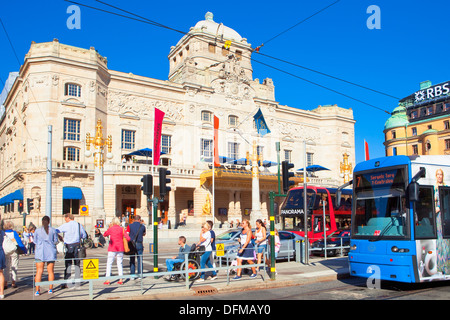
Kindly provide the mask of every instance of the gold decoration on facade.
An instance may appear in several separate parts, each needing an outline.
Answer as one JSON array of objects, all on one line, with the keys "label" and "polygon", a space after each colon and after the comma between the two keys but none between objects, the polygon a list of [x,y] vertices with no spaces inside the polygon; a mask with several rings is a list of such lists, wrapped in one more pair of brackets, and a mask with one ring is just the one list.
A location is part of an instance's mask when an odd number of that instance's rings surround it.
[{"label": "gold decoration on facade", "polygon": [[94,167],[102,167],[105,161],[103,157],[103,150],[104,146],[108,146],[108,155],[111,155],[112,147],[112,136],[109,134],[107,139],[103,139],[103,128],[101,120],[99,119],[96,126],[96,132],[95,137],[91,137],[89,132],[86,135],[86,151],[90,153],[90,149],[91,143],[95,150],[94,154],[97,153],[99,157],[94,157]]},{"label": "gold decoration on facade", "polygon": [[352,174],[352,165],[348,160],[349,156],[346,152],[344,155],[343,153],[343,162],[340,163],[340,171],[341,173],[340,175],[343,179],[344,177],[344,183],[346,183],[349,181]]},{"label": "gold decoration on facade", "polygon": [[202,208],[202,215],[210,215],[211,213],[211,203],[210,199],[209,194],[207,194],[206,199],[206,201]]}]

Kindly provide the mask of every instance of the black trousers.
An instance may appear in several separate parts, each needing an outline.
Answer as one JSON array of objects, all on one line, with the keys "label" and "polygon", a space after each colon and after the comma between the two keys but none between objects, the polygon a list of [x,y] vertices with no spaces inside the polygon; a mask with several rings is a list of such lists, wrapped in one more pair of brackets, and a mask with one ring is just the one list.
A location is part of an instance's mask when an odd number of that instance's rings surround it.
[{"label": "black trousers", "polygon": [[75,243],[73,244],[66,244],[65,263],[64,279],[69,279],[71,276],[71,269],[73,262],[78,268],[77,272],[80,276],[81,272],[80,265],[80,261],[78,258],[78,256],[80,245],[79,243]]}]

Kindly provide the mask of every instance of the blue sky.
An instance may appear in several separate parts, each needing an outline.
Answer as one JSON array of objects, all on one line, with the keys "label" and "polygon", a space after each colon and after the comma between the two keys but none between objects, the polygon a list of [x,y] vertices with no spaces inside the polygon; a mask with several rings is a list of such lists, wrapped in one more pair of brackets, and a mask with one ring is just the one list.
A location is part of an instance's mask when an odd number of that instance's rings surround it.
[{"label": "blue sky", "polygon": [[[265,44],[260,52],[288,61],[386,93],[398,98],[402,98],[418,90],[420,81],[431,80],[433,84],[449,80],[449,66],[450,38],[447,19],[450,11],[450,2],[443,0],[420,1],[402,0],[341,0],[321,13]],[[81,14],[81,29],[68,29],[66,23],[71,14],[67,13],[67,8],[72,4],[62,0],[40,1],[1,1],[0,6],[0,16],[6,28],[21,63],[29,49],[31,41],[47,42],[57,38],[62,43],[85,48],[95,47],[100,54],[108,58],[108,68],[164,80],[168,77],[169,65],[167,57],[171,46],[175,45],[182,35],[176,32],[79,6]],[[234,29],[256,47],[337,0],[295,1],[279,1],[253,0],[229,3],[198,0],[194,2],[174,0],[168,1],[106,0],[111,4],[171,27],[187,32],[210,11],[214,13],[214,20]],[[364,160],[363,140],[368,140],[371,158],[384,156],[384,124],[389,115],[384,112],[268,67],[253,62],[253,78],[272,78],[275,85],[275,98],[280,104],[309,110],[321,105],[333,104],[354,110],[355,126],[356,162]],[[286,71],[390,112],[398,105],[397,99],[372,92],[255,54],[254,58],[272,66]],[[0,27],[0,78],[5,81],[10,71],[18,71],[19,66],[4,31]],[[372,14],[366,11],[371,4],[380,7],[380,29],[369,29],[366,23]],[[112,11],[119,12],[94,0],[79,0],[78,2]]]}]

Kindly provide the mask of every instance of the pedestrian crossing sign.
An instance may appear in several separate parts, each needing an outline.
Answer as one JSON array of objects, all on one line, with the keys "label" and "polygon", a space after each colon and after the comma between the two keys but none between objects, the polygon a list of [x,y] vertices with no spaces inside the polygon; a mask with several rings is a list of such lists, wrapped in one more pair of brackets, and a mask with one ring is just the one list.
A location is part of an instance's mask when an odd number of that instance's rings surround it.
[{"label": "pedestrian crossing sign", "polygon": [[97,279],[99,278],[99,259],[84,259],[83,262],[83,278],[84,280]]},{"label": "pedestrian crossing sign", "polygon": [[224,244],[216,244],[216,256],[224,256]]}]

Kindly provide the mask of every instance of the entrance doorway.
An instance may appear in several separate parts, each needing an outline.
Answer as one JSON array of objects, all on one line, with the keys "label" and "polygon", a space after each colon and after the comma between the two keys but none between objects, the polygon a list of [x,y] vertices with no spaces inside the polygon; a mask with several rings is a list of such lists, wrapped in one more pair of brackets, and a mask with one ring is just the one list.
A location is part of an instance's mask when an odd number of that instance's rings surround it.
[{"label": "entrance doorway", "polygon": [[132,223],[134,221],[134,217],[136,212],[136,200],[134,199],[123,199],[122,202],[122,214],[124,214],[128,223]]}]

